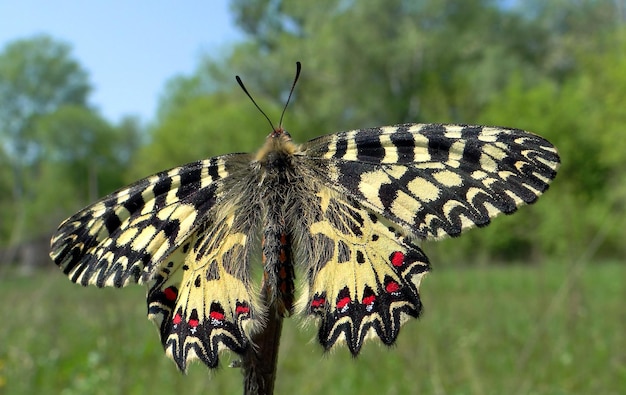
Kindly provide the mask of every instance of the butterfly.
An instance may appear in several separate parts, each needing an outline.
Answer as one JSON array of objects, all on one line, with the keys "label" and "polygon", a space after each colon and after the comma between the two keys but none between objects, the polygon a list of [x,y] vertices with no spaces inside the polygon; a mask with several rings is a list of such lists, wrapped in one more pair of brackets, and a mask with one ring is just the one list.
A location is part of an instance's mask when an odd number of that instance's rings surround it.
[{"label": "butterfly", "polygon": [[[419,292],[420,283],[431,266],[418,242],[455,236],[472,227],[488,225],[494,216],[514,213],[518,206],[535,202],[556,175],[560,160],[555,147],[543,138],[519,129],[451,124],[400,124],[392,126],[361,129],[322,136],[298,145],[282,127],[274,128],[258,152],[229,154],[198,161],[158,173],[108,195],[64,221],[51,239],[51,258],[73,282],[85,285],[122,287],[132,283],[147,284],[148,317],[157,325],[165,352],[184,372],[191,361],[199,359],[211,368],[217,367],[219,351],[228,350],[241,354],[253,346],[251,337],[265,326],[270,302],[275,304],[280,316],[303,315],[319,322],[318,340],[326,351],[342,343],[356,356],[367,339],[378,339],[387,345],[394,343],[404,322],[419,315],[422,308]],[[259,266],[269,290],[264,298],[252,273]],[[296,298],[296,283],[301,284],[300,296]]]}]

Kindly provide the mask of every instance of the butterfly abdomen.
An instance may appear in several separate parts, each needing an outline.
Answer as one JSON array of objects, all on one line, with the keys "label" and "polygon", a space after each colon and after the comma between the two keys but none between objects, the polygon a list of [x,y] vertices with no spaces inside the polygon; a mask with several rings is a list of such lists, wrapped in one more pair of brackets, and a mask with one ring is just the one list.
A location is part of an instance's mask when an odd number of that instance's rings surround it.
[{"label": "butterfly abdomen", "polygon": [[295,277],[292,252],[291,237],[285,230],[274,226],[267,226],[264,230],[262,245],[262,257],[264,269],[264,281],[269,285],[270,295],[267,295],[269,300],[275,300],[277,305],[277,311],[282,317],[290,316],[293,312],[295,286],[294,283]]}]

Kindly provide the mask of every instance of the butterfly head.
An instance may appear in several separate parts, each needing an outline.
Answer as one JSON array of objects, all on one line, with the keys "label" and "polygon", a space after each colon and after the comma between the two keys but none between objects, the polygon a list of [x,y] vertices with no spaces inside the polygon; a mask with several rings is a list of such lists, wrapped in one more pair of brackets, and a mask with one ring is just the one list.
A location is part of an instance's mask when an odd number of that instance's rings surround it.
[{"label": "butterfly head", "polygon": [[256,160],[262,162],[267,162],[267,161],[277,157],[287,157],[292,155],[299,149],[293,142],[289,133],[281,127],[277,127],[267,137],[264,145],[256,154]]},{"label": "butterfly head", "polygon": [[277,127],[279,128],[274,128],[274,130],[269,134],[267,138],[270,139],[274,138],[275,139],[282,139],[286,141],[291,141],[291,137],[290,133],[281,126]]}]

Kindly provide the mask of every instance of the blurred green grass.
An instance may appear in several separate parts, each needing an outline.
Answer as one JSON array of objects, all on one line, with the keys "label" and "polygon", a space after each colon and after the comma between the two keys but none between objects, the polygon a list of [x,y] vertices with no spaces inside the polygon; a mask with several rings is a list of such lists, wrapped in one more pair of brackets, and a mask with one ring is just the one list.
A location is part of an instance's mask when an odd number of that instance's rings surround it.
[{"label": "blurred green grass", "polygon": [[[305,328],[295,319],[286,320],[282,341],[276,393],[322,394],[626,394],[626,266],[618,263],[594,263],[574,272],[566,265],[548,264],[533,266],[437,267],[421,286],[425,312],[421,319],[405,324],[395,346],[388,349],[373,342],[367,344],[359,358],[353,359],[345,348],[325,355],[316,343],[314,327]],[[204,393],[235,394],[242,392],[240,370],[227,367],[233,357],[223,353],[220,370],[211,373],[201,364],[192,365],[187,376],[181,375],[163,353],[156,330],[145,316],[145,291],[140,285],[120,290],[85,288],[71,284],[61,273],[53,270],[26,277],[7,276],[0,280],[0,289],[3,299],[0,309],[0,394],[151,394],[183,393],[188,395]]]}]

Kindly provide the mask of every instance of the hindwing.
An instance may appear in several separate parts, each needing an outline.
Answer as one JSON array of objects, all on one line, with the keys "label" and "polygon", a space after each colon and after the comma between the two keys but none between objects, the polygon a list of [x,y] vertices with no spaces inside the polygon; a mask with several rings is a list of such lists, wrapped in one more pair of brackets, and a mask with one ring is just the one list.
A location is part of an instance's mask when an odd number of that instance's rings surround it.
[{"label": "hindwing", "polygon": [[250,283],[248,262],[249,258],[248,245],[251,236],[241,229],[236,230],[234,213],[230,213],[224,219],[207,222],[166,260],[167,264],[161,265],[148,292],[148,316],[159,328],[162,342],[166,352],[184,372],[191,360],[199,359],[212,369],[218,365],[218,351],[228,349],[242,354],[248,346],[251,329],[264,314]]},{"label": "hindwing", "polygon": [[418,317],[422,306],[418,291],[421,280],[430,267],[427,258],[418,246],[392,224],[378,214],[365,208],[353,199],[344,197],[325,187],[318,193],[322,214],[321,219],[310,226],[311,239],[314,244],[313,249],[322,249],[327,252],[314,263],[308,272],[308,290],[300,304],[303,310],[320,318],[319,340],[326,350],[344,341],[353,355],[358,354],[364,341],[377,336],[387,345],[392,344],[397,338],[401,325],[410,317]]}]

